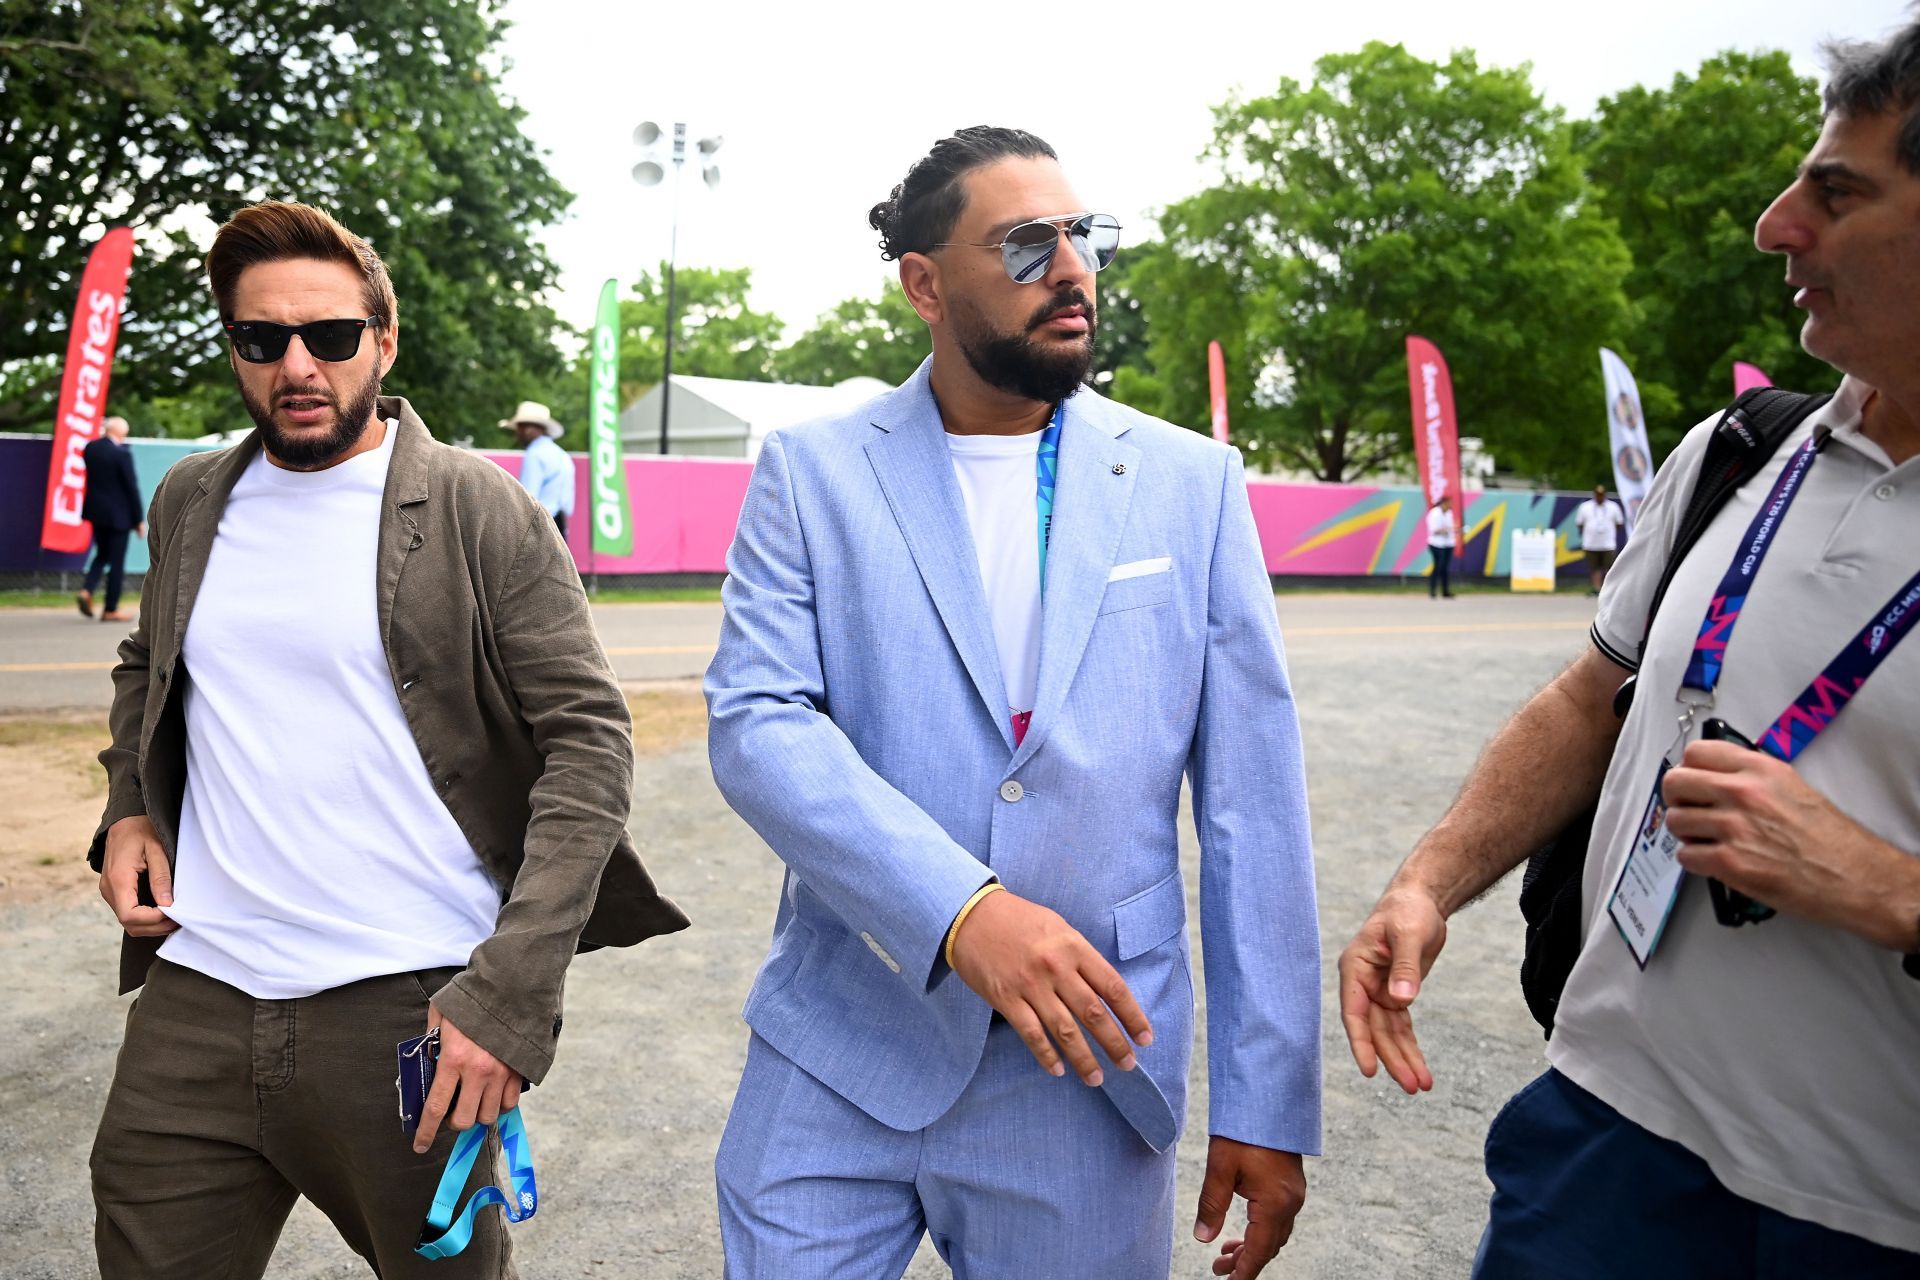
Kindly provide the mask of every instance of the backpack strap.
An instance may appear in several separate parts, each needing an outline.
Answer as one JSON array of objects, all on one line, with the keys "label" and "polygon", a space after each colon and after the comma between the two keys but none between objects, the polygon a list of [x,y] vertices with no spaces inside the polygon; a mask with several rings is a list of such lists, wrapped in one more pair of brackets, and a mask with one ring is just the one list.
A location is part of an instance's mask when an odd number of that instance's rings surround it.
[{"label": "backpack strap", "polygon": [[1806,418],[1830,401],[1829,394],[1812,395],[1769,387],[1749,390],[1738,397],[1727,409],[1710,437],[1700,471],[1651,602],[1641,643],[1642,652],[1659,608],[1681,563],[1732,494],[1761,471],[1782,443]]}]

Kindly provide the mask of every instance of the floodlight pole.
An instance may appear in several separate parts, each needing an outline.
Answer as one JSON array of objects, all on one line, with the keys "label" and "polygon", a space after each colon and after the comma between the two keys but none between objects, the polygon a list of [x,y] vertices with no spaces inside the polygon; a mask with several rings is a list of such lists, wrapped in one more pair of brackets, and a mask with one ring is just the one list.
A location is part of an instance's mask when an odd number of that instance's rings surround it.
[{"label": "floodlight pole", "polygon": [[667,274],[667,295],[664,366],[661,401],[659,454],[666,455],[669,451],[668,411],[670,399],[675,327],[675,269],[677,258],[677,217],[679,192],[686,147],[686,124],[675,123],[672,156],[675,173],[673,185],[669,259]]}]

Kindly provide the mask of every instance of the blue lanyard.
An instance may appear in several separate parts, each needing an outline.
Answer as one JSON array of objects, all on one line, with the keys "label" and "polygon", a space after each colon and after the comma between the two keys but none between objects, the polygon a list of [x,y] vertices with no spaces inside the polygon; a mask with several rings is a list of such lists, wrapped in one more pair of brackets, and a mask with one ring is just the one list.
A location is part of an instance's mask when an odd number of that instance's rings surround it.
[{"label": "blue lanyard", "polygon": [[[1920,623],[1920,573],[1914,574],[1754,742],[1758,748],[1789,764],[1828,726],[1891,652]],[[1818,432],[1793,454],[1763,505],[1755,515],[1717,589],[1700,626],[1681,685],[1711,696],[1722,673],[1726,648],[1751,591],[1752,584],[1826,439]]]},{"label": "blue lanyard", "polygon": [[1036,462],[1036,495],[1040,591],[1044,599],[1048,548],[1050,540],[1057,475],[1058,447],[1064,415],[1064,400],[1056,408],[1039,444]]},{"label": "blue lanyard", "polygon": [[501,1204],[508,1221],[516,1224],[534,1215],[538,1202],[537,1186],[523,1122],[517,1107],[501,1113],[497,1122],[513,1188],[512,1197],[492,1183],[477,1190],[456,1215],[456,1205],[490,1129],[478,1125],[461,1132],[450,1155],[415,1252],[431,1260],[459,1255],[469,1244],[476,1215],[488,1205]]},{"label": "blue lanyard", "polygon": [[1759,570],[1824,441],[1818,433],[1793,453],[1766,500],[1756,514],[1713,596],[1698,631],[1682,682],[1683,687],[1711,695],[1718,681],[1729,642]]}]

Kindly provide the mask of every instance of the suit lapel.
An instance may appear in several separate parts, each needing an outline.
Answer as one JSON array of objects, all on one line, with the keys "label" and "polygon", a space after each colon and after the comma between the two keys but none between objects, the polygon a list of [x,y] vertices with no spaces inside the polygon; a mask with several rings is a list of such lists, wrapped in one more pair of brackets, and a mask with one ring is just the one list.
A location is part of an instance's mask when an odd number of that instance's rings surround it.
[{"label": "suit lapel", "polygon": [[383,648],[392,655],[391,630],[399,581],[408,555],[423,545],[425,536],[410,507],[425,503],[429,497],[427,448],[431,441],[430,433],[403,397],[380,397],[378,405],[379,416],[397,425],[389,428],[398,431],[384,487],[377,549],[378,623]]},{"label": "suit lapel", "polygon": [[874,424],[883,433],[869,443],[866,450],[882,490],[937,611],[981,697],[1011,752],[1013,745],[1004,685],[974,545],[929,380],[930,360],[910,380],[878,406]]},{"label": "suit lapel", "polygon": [[1138,449],[1118,437],[1106,405],[1089,391],[1069,399],[1061,435],[1058,478],[1042,615],[1042,634],[1034,713],[1028,733],[1009,766],[1017,769],[1043,745],[1060,711],[1086,648],[1128,516],[1140,454]]}]

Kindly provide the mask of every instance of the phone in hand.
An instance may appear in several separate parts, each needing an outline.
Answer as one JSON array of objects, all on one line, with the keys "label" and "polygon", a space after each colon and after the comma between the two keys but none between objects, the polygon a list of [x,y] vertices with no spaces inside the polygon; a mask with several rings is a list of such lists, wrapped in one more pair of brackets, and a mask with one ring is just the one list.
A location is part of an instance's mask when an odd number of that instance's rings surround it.
[{"label": "phone in hand", "polygon": [[[1776,915],[1775,909],[1714,879],[1709,879],[1709,889],[1716,921],[1723,926],[1736,928],[1749,923],[1757,924]],[[1724,719],[1712,717],[1702,724],[1702,740],[1726,741],[1750,750],[1758,749],[1752,741],[1731,727]]]}]

